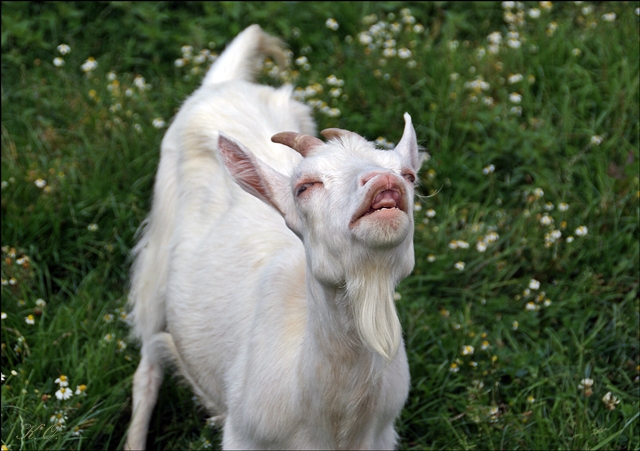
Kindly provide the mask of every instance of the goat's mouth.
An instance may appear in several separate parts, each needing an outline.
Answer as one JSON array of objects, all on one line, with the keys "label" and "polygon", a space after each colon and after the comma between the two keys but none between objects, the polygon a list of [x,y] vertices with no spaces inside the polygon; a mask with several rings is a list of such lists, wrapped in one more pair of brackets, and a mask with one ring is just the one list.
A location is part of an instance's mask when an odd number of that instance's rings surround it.
[{"label": "goat's mouth", "polygon": [[398,214],[404,213],[407,214],[406,196],[404,195],[404,191],[399,185],[394,183],[390,186],[386,183],[373,186],[362,205],[356,212],[352,218],[349,227],[352,228],[362,219],[370,216],[373,218],[381,220],[397,218]]}]

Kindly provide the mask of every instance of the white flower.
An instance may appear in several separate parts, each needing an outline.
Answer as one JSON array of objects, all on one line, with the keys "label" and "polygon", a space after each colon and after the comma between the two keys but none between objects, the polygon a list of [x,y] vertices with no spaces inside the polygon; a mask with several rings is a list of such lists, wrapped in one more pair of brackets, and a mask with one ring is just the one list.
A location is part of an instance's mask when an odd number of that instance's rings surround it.
[{"label": "white flower", "polygon": [[498,31],[494,31],[496,32],[491,33],[487,38],[490,43],[494,45],[499,45],[502,41],[502,36],[500,32]]},{"label": "white flower", "polygon": [[39,188],[44,188],[47,184],[48,183],[44,180],[42,179],[38,179],[33,183]]},{"label": "white flower", "polygon": [[61,388],[62,387],[66,387],[69,385],[68,380],[68,379],[65,375],[61,375],[61,376],[54,381],[54,382],[59,384]]},{"label": "white flower", "polygon": [[586,236],[588,232],[588,228],[585,226],[583,225],[576,228],[575,233],[578,236]]},{"label": "white flower", "polygon": [[611,391],[609,391],[603,396],[602,400],[603,402],[609,410],[614,410],[616,405],[620,403],[620,399],[619,401],[615,396],[613,396]]},{"label": "white flower", "polygon": [[533,8],[528,11],[529,18],[536,19],[540,17],[540,10],[535,8]]},{"label": "white flower", "polygon": [[571,52],[573,56],[578,56],[583,52],[578,48],[573,48]]},{"label": "white flower", "polygon": [[490,164],[483,168],[483,174],[486,175],[493,173],[495,170],[495,166],[492,164]]},{"label": "white flower", "polygon": [[476,244],[476,249],[480,252],[485,252],[487,248],[487,244],[483,241],[478,241]]},{"label": "white flower", "polygon": [[567,211],[569,207],[570,206],[566,203],[562,202],[558,204],[558,210],[562,212]]},{"label": "white flower", "polygon": [[463,355],[472,355],[474,352],[474,347],[470,345],[467,345],[463,346],[461,353]]},{"label": "white flower", "polygon": [[113,81],[117,79],[117,76],[115,72],[111,71],[107,73],[106,77],[108,81]]},{"label": "white flower", "polygon": [[53,60],[53,62],[54,66],[58,67],[62,67],[65,63],[64,59],[60,57],[55,57]]},{"label": "white flower", "polygon": [[193,47],[189,45],[186,45],[181,47],[181,51],[185,57],[189,58],[191,56],[193,49]]},{"label": "white flower", "polygon": [[521,47],[521,44],[519,40],[511,38],[507,40],[507,45],[512,48],[515,49],[517,49]]},{"label": "white flower", "polygon": [[514,75],[510,75],[507,80],[509,84],[514,84],[519,82],[523,80],[523,78],[522,74],[512,74]]},{"label": "white flower", "polygon": [[538,290],[540,286],[540,282],[535,279],[531,279],[528,286],[532,290]]},{"label": "white flower", "polygon": [[432,218],[436,216],[436,211],[433,209],[428,209],[425,214],[427,217]]},{"label": "white flower", "polygon": [[517,330],[519,326],[519,324],[517,320],[514,320],[512,323],[512,328],[513,330]]},{"label": "white flower", "polygon": [[162,128],[166,125],[164,120],[161,118],[155,118],[152,122],[153,127],[158,128],[158,129]]},{"label": "white flower", "polygon": [[88,231],[92,232],[96,232],[99,228],[99,226],[97,224],[93,223],[87,226]]},{"label": "white flower", "polygon": [[64,387],[59,387],[61,388],[57,391],[55,393],[56,398],[60,400],[64,400],[68,399],[73,396],[73,393],[71,389]]},{"label": "white flower", "polygon": [[544,226],[548,226],[554,223],[554,221],[552,217],[545,213],[540,219],[540,224]]},{"label": "white flower", "polygon": [[509,94],[509,100],[513,103],[520,103],[522,99],[522,96],[518,93],[513,93]]},{"label": "white flower", "polygon": [[612,13],[607,13],[601,16],[604,21],[610,22],[614,22],[617,16],[616,15],[614,12],[610,12]]},{"label": "white flower", "polygon": [[465,263],[461,261],[454,263],[454,268],[460,271],[464,270],[465,266]]},{"label": "white flower", "polygon": [[185,60],[183,58],[179,58],[174,61],[175,68],[176,67],[183,67],[185,64]]},{"label": "white flower", "polygon": [[66,44],[61,44],[57,46],[57,49],[60,54],[65,55],[71,51],[70,47]]},{"label": "white flower", "polygon": [[457,363],[454,362],[450,364],[449,370],[450,372],[455,373],[459,371],[459,367],[458,367]]},{"label": "white flower", "polygon": [[574,237],[573,236],[569,236],[566,238],[566,242],[568,243],[572,243],[574,241]]},{"label": "white flower", "polygon": [[146,86],[146,83],[144,77],[137,75],[134,79],[133,83],[141,90],[144,90]]},{"label": "white flower", "polygon": [[602,137],[598,135],[595,135],[591,137],[590,142],[593,145],[600,145],[603,139]]},{"label": "white flower", "polygon": [[46,302],[42,299],[37,299],[35,302],[36,306],[42,308],[46,307]]},{"label": "white flower", "polygon": [[373,41],[373,37],[365,32],[361,32],[358,36],[358,38],[361,44],[366,45],[371,44]]},{"label": "white flower", "polygon": [[383,56],[387,58],[390,58],[396,55],[397,52],[395,48],[389,47],[390,48],[385,48],[383,51]]},{"label": "white flower", "polygon": [[543,208],[547,211],[552,211],[555,207],[553,203],[549,202],[547,202],[544,206]]},{"label": "white flower", "polygon": [[334,19],[332,18],[330,18],[326,20],[325,25],[328,28],[335,31],[336,30],[338,30],[339,26],[338,22]]},{"label": "white flower", "polygon": [[413,28],[413,31],[418,34],[423,32],[424,30],[424,26],[420,24],[415,24]]},{"label": "white flower", "polygon": [[1,312],[0,318],[3,320],[7,318],[7,314],[5,312]]},{"label": "white flower", "polygon": [[432,262],[436,261],[436,259],[435,255],[431,254],[429,256],[428,254],[427,260],[428,262]]},{"label": "white flower", "polygon": [[456,40],[450,40],[452,41],[448,41],[447,45],[449,50],[451,51],[455,51],[458,47],[459,46],[459,42]]},{"label": "white flower", "polygon": [[300,66],[301,66],[308,63],[308,60],[306,56],[299,56],[295,61],[296,64]]},{"label": "white flower", "polygon": [[515,6],[515,1],[503,1],[502,4],[502,8],[508,10],[513,9]]},{"label": "white flower", "polygon": [[535,188],[533,191],[533,195],[537,198],[544,196],[544,191],[540,188]]},{"label": "white flower", "polygon": [[25,317],[25,322],[29,325],[33,325],[35,324],[35,320],[33,315],[29,314],[29,315]]},{"label": "white flower", "polygon": [[92,57],[89,57],[82,65],[81,67],[84,72],[87,73],[91,72],[97,68],[98,64],[96,60]]},{"label": "white flower", "polygon": [[535,311],[539,309],[539,308],[535,303],[531,301],[526,304],[525,309],[528,311]]},{"label": "white flower", "polygon": [[398,52],[398,57],[402,59],[406,59],[411,57],[412,56],[412,52],[408,49],[403,47],[404,48],[399,49]]}]

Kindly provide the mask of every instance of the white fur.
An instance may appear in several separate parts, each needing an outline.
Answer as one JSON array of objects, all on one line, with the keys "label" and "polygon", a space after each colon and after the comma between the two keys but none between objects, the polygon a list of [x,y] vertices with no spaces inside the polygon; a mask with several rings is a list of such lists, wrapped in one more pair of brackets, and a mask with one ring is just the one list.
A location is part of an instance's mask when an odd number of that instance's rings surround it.
[{"label": "white fur", "polygon": [[[409,115],[405,115],[405,132],[395,151],[381,151],[356,134],[345,134],[317,147],[304,159],[290,147],[270,142],[270,136],[286,130],[315,135],[310,109],[292,99],[289,85],[278,89],[251,83],[252,71],[264,54],[285,60],[279,42],[254,24],[237,37],[209,71],[202,86],[185,102],[163,140],[152,209],[135,252],[130,299],[134,321],[133,334],[142,342],[142,358],[133,383],[133,416],[126,443],[127,449],[144,449],[148,424],[162,378],[162,360],[168,356],[214,416],[224,422],[223,449],[392,449],[398,441],[393,425],[405,401],[409,387],[408,365],[393,298],[394,286],[413,269],[413,185],[403,175],[417,172],[421,163]],[[409,212],[392,211],[389,218],[371,214],[350,227],[351,218],[371,194],[371,186],[385,179],[402,191]],[[294,194],[297,184],[314,181],[299,197]]]}]

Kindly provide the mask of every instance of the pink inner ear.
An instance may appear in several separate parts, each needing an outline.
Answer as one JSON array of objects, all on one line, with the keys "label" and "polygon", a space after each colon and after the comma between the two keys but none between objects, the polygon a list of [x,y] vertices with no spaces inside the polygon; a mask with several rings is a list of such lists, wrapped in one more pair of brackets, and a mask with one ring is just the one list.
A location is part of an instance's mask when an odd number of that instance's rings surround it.
[{"label": "pink inner ear", "polygon": [[253,157],[242,149],[233,141],[221,135],[218,141],[218,148],[222,157],[225,165],[236,181],[247,191],[265,201],[271,203],[271,195],[258,170],[257,163]]}]

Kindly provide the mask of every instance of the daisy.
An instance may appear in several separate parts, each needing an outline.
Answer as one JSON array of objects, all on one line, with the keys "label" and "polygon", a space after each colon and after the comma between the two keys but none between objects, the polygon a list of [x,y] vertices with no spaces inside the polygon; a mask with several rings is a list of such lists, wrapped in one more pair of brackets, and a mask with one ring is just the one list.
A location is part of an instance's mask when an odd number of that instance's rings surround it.
[{"label": "daisy", "polygon": [[68,380],[68,378],[64,375],[62,375],[54,381],[56,383],[60,385],[60,387],[66,387],[69,385]]},{"label": "daisy", "polygon": [[575,234],[578,236],[586,236],[588,232],[588,228],[587,227],[582,225],[583,226],[579,226],[575,231]]},{"label": "daisy", "polygon": [[61,387],[58,391],[55,392],[55,396],[60,400],[65,400],[70,398],[73,394],[71,389],[65,387]]}]

